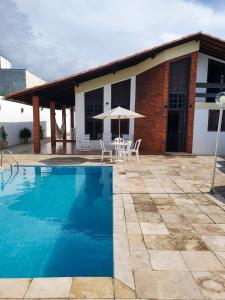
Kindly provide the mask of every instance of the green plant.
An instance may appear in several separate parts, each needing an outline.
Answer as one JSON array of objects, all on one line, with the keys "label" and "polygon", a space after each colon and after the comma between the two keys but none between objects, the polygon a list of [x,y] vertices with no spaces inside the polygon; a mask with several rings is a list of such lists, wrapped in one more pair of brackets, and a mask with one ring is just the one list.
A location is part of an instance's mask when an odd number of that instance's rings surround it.
[{"label": "green plant", "polygon": [[21,128],[19,135],[21,139],[27,139],[31,138],[31,136],[32,134],[30,129],[28,128],[23,128],[22,130]]},{"label": "green plant", "polygon": [[8,135],[6,133],[4,126],[1,126],[0,129],[0,140],[5,141],[6,141]]}]

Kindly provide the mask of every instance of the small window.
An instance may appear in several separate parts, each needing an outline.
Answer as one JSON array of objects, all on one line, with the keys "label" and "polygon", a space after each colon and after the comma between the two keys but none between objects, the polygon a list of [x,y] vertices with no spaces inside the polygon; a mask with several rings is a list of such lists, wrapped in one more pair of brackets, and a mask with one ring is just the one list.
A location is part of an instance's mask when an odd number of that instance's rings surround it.
[{"label": "small window", "polygon": [[[219,110],[209,110],[208,119],[208,131],[217,131],[218,129],[219,112]],[[221,129],[221,131],[225,131],[225,113],[223,113]]]}]

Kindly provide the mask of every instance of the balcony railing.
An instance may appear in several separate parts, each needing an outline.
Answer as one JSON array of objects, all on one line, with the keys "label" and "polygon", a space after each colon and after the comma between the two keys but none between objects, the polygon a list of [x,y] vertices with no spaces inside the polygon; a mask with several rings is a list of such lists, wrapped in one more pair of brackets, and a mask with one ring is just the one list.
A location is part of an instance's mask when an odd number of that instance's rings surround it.
[{"label": "balcony railing", "polygon": [[214,91],[210,92],[196,92],[196,97],[201,98],[205,98],[206,100],[206,102],[213,102],[218,92],[225,91],[225,83],[196,83],[196,88],[206,89],[210,89]]}]

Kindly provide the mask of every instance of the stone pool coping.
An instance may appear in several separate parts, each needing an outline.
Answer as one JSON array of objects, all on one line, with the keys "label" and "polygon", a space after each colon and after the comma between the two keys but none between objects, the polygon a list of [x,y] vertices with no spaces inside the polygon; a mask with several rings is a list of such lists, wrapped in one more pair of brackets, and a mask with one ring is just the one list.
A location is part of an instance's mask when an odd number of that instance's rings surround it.
[{"label": "stone pool coping", "polygon": [[[220,201],[220,195],[216,195],[218,199],[208,194],[209,188],[208,182],[210,177],[209,170],[214,158],[207,157],[187,158],[178,156],[171,159],[164,156],[146,156],[141,158],[140,163],[113,164],[113,219],[114,263],[114,278],[108,277],[88,277],[13,279],[0,279],[0,299],[23,299],[82,299],[86,298],[93,299],[129,299],[133,298],[144,299],[207,299],[225,299],[225,290],[219,291],[213,291],[207,290],[201,286],[203,280],[212,280],[219,284],[225,285],[225,241],[217,246],[211,238],[219,236],[205,234],[213,248],[218,246],[222,250],[199,251],[205,260],[201,270],[196,270],[191,257],[185,257],[198,251],[164,251],[165,255],[171,262],[170,266],[166,265],[160,256],[160,251],[149,250],[144,239],[153,231],[163,238],[169,234],[164,222],[146,221],[140,221],[135,206],[133,195],[138,194],[161,195],[166,194],[175,196],[179,187],[183,195],[187,194],[196,193],[209,199],[218,207],[202,207],[216,211],[211,214],[225,218],[225,204]],[[47,165],[39,161],[49,160],[49,156],[26,156],[19,157],[24,165]],[[163,217],[178,218],[174,221],[177,227],[182,225],[177,212],[171,211],[169,205],[164,205],[165,213],[160,212]],[[82,161],[82,165],[103,165],[95,159],[100,156],[88,156],[87,161]],[[57,164],[64,165],[74,165],[72,158],[66,156],[66,164],[53,160],[49,166]],[[181,205],[182,209],[194,209],[193,205],[188,206],[188,200],[179,200],[177,197],[176,202],[183,201]],[[225,239],[225,233],[220,233],[213,223],[212,229],[217,231]],[[218,177],[220,182],[224,182],[224,175]],[[219,224],[221,230],[225,230],[225,225]],[[175,269],[173,263],[172,257],[175,257]],[[221,210],[221,214],[217,215],[217,210]],[[196,228],[201,231],[208,228]],[[192,215],[188,212],[183,213],[187,215]],[[219,220],[218,223],[225,223]],[[93,163],[89,162],[93,158]],[[170,231],[174,231],[173,226]],[[173,182],[177,183],[176,187]],[[173,279],[176,284],[172,283]]]}]

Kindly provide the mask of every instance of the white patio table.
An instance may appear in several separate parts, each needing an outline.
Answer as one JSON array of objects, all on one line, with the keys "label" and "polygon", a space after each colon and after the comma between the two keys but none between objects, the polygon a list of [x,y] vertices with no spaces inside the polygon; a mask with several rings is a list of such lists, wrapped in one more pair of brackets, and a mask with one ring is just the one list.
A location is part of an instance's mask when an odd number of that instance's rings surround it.
[{"label": "white patio table", "polygon": [[121,161],[123,160],[122,157],[122,151],[121,153],[122,148],[126,147],[128,142],[126,141],[122,142],[113,142],[112,141],[111,146],[115,148],[116,158],[115,160],[117,161]]}]

